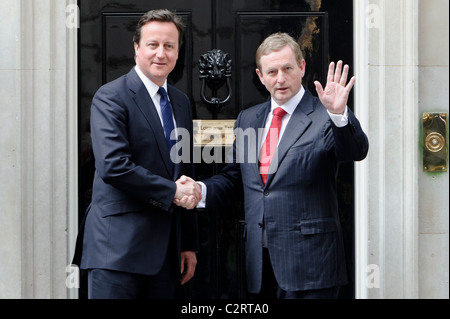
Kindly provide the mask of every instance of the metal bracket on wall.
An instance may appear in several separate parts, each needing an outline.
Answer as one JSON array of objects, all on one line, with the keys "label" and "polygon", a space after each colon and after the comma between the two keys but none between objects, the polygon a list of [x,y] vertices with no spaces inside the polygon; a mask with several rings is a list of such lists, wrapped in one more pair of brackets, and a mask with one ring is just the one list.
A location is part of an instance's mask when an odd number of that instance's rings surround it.
[{"label": "metal bracket on wall", "polygon": [[423,171],[428,172],[447,172],[447,113],[423,113],[422,121],[423,135]]}]

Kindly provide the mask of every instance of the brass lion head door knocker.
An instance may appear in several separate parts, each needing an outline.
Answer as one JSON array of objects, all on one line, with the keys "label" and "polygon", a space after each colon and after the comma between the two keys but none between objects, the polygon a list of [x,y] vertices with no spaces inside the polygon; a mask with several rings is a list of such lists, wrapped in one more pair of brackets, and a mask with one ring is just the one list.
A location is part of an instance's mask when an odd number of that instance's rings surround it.
[{"label": "brass lion head door knocker", "polygon": [[[213,119],[216,119],[218,114],[221,110],[230,100],[232,95],[231,82],[231,69],[232,61],[228,53],[224,53],[222,50],[214,49],[202,55],[199,60],[199,66],[200,78],[202,82],[201,91],[200,95],[203,102],[205,102],[213,115]],[[228,93],[226,97],[222,99],[217,96],[219,90],[225,83]],[[211,91],[211,98],[206,98],[206,85]]]}]

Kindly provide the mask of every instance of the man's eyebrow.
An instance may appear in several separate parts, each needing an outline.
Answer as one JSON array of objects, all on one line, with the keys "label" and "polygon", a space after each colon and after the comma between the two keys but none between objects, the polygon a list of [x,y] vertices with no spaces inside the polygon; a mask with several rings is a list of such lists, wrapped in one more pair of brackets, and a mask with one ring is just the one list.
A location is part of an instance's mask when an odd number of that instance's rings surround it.
[{"label": "man's eyebrow", "polygon": [[282,67],[270,67],[266,68],[266,72],[272,71],[274,70],[278,70],[280,68],[282,69],[288,67],[292,67],[293,65],[293,64],[289,62],[290,63],[287,63],[280,66]]},{"label": "man's eyebrow", "polygon": [[282,66],[283,68],[288,67],[293,67],[291,66],[295,65],[290,62],[287,63]]}]

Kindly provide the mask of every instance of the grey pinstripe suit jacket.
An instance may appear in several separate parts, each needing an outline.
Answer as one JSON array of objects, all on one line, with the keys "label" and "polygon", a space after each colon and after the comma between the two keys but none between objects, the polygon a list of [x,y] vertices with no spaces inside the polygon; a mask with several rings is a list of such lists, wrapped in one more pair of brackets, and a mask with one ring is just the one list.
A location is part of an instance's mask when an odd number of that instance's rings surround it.
[{"label": "grey pinstripe suit jacket", "polygon": [[[349,110],[349,124],[341,129],[332,123],[326,110],[319,100],[306,90],[305,94],[290,119],[278,147],[278,166],[275,173],[269,175],[266,185],[263,184],[258,170],[258,163],[251,160],[250,152],[256,151],[258,143],[246,138],[234,144],[235,158],[234,163],[229,164],[217,175],[204,181],[208,191],[206,205],[206,209],[219,205],[226,205],[231,195],[238,185],[242,184],[244,192],[247,283],[249,292],[256,293],[260,292],[262,277],[262,225],[266,226],[268,248],[275,276],[280,287],[287,291],[318,289],[342,285],[347,282],[347,276],[341,227],[339,220],[336,181],[339,163],[346,161],[359,161],[366,157],[368,150],[368,140],[354,114]],[[242,111],[236,120],[236,128],[257,130],[264,127],[270,107],[270,101]]]}]

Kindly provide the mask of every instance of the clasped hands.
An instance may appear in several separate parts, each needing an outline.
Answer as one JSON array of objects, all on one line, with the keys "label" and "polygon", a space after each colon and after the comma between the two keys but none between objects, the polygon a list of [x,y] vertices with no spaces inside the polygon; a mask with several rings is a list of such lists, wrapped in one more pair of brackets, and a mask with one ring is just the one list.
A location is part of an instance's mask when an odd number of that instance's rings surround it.
[{"label": "clasped hands", "polygon": [[174,203],[179,206],[183,207],[187,209],[192,209],[196,207],[199,202],[202,198],[202,191],[201,186],[197,183],[192,178],[182,175],[176,182],[177,187],[174,199]]}]

